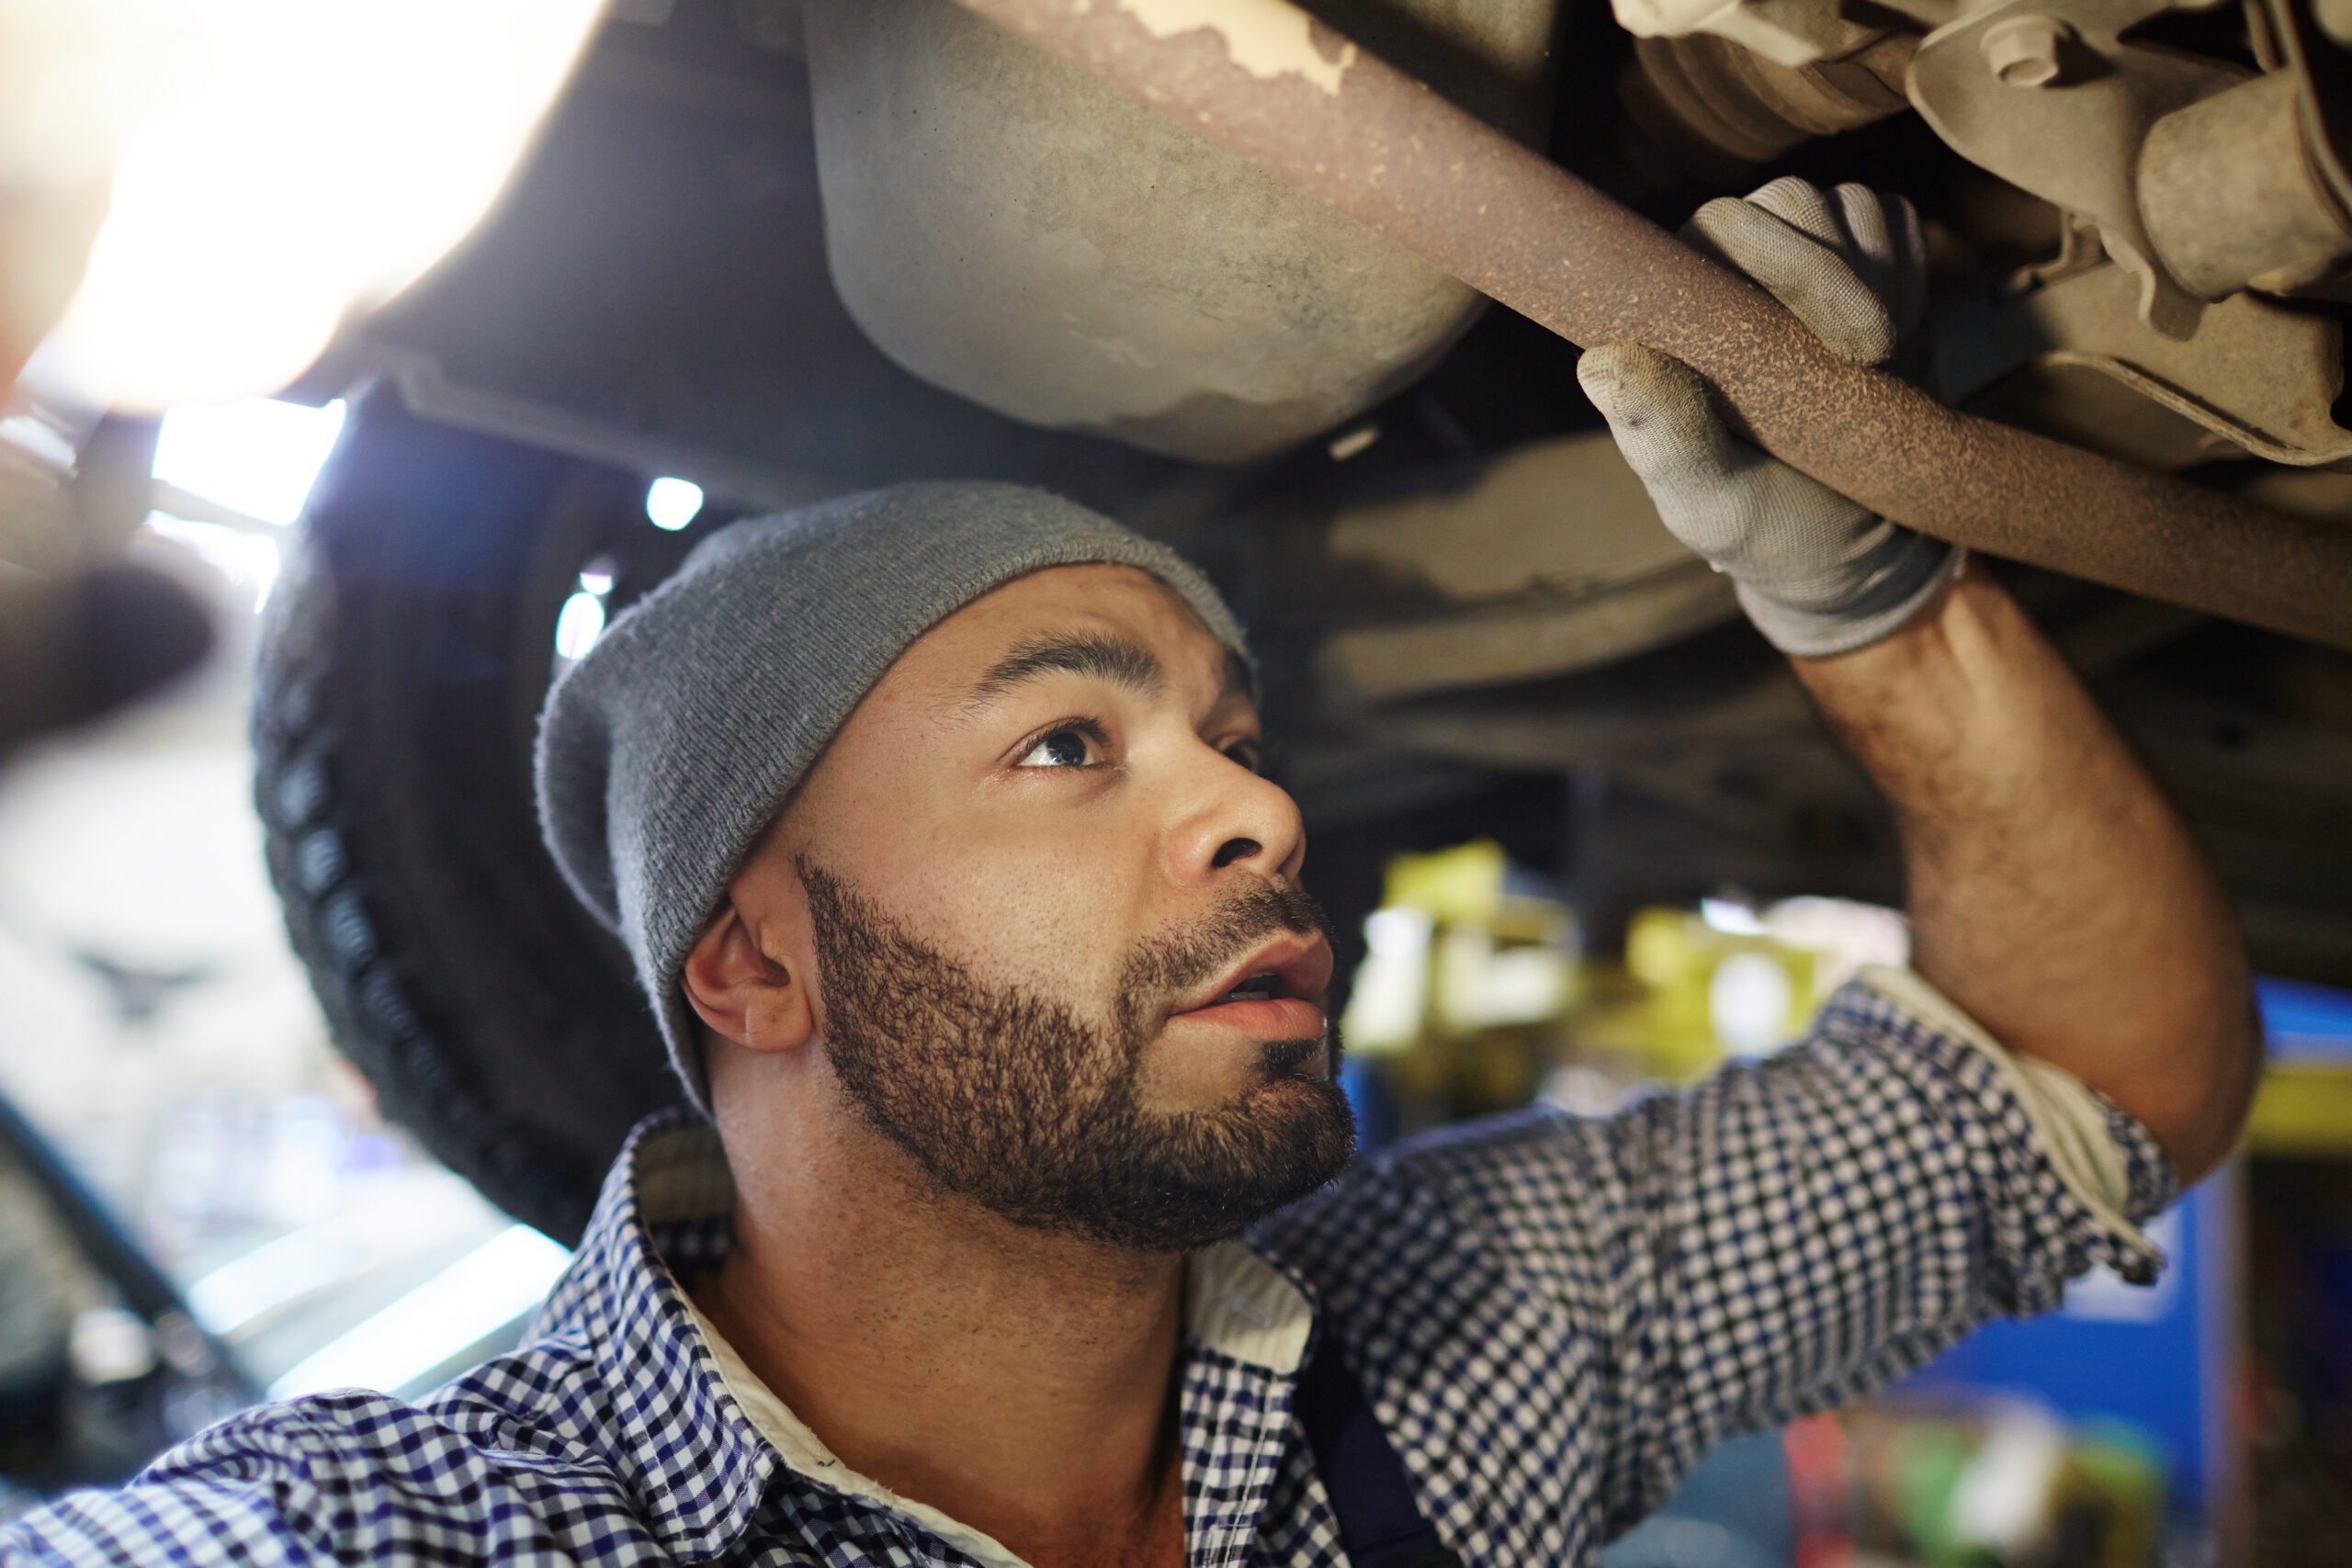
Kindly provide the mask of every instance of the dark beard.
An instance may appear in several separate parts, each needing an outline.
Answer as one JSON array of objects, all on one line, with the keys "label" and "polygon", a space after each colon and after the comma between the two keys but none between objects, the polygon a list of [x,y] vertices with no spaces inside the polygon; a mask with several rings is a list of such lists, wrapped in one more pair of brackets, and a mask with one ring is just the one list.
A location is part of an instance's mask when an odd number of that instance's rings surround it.
[{"label": "dark beard", "polygon": [[1185,1252],[1225,1238],[1336,1178],[1353,1155],[1353,1120],[1336,1081],[1337,1034],[1329,1074],[1314,1067],[1315,1040],[1264,1042],[1259,1067],[1263,1081],[1222,1106],[1172,1114],[1144,1111],[1136,1086],[1159,1010],[1277,932],[1325,931],[1325,918],[1304,892],[1261,887],[1228,902],[1211,916],[1140,944],[1124,964],[1114,1027],[1091,1026],[1066,1003],[1016,985],[996,985],[922,942],[856,890],[802,858],[796,863],[808,897],[826,1021],[825,1046],[832,1071],[866,1119],[944,1187],[1018,1224],[1074,1234],[1136,1251]]}]

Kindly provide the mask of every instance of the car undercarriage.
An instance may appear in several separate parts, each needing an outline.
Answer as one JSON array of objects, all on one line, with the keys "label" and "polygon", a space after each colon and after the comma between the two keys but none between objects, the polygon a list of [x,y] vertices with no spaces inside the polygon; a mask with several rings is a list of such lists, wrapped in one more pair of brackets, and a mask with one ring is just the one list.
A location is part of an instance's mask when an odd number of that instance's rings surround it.
[{"label": "car undercarriage", "polygon": [[[584,592],[617,614],[731,518],[896,479],[951,476],[1034,482],[1102,508],[1200,560],[1241,609],[1260,650],[1277,771],[1309,818],[1310,882],[1351,944],[1386,853],[1489,833],[1567,888],[1592,949],[1607,951],[1634,907],[1723,890],[1901,900],[1893,826],[1717,575],[1671,540],[1576,385],[1572,343],[949,0],[628,0],[616,7],[498,213],[451,258],[344,337],[290,396],[356,400],[347,439],[311,502],[305,549],[272,602],[256,725],[272,868],[341,1042],[436,1152],[527,1221],[574,1235],[621,1134],[672,1089],[621,950],[565,897],[532,822],[527,753],[564,604]],[[2331,550],[2352,514],[2352,434],[2339,425],[2346,180],[2335,150],[2346,58],[2331,8],[2282,0],[2168,11],[2119,4],[1555,6],[1549,0],[1316,0],[1325,60],[1347,39],[1656,225],[1784,173],[1896,190],[1919,208],[1931,245],[1935,389],[1973,415],[2111,457],[2160,491],[2291,520]],[[2025,536],[2001,570],[2174,793],[2224,871],[2265,971],[2346,984],[2352,961],[2352,660],[2326,639],[2346,615],[2322,568],[2274,592],[2302,637],[2228,615],[2232,564],[2125,508],[2085,513],[2055,557]],[[651,477],[690,479],[708,499],[681,530],[648,525]],[[2068,497],[2019,493],[2020,513],[2062,515]],[[1200,6],[1130,6],[1166,21]]]}]

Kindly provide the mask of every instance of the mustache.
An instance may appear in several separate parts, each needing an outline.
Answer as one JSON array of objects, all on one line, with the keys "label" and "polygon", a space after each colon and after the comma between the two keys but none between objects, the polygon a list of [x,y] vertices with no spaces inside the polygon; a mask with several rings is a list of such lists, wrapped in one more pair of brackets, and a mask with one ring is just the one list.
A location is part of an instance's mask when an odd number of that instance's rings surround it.
[{"label": "mustache", "polygon": [[1121,990],[1131,1009],[1167,997],[1187,994],[1272,937],[1282,934],[1319,934],[1329,941],[1332,929],[1327,914],[1305,889],[1288,884],[1256,886],[1234,895],[1208,914],[1182,923],[1145,941],[1130,955],[1123,968]]}]

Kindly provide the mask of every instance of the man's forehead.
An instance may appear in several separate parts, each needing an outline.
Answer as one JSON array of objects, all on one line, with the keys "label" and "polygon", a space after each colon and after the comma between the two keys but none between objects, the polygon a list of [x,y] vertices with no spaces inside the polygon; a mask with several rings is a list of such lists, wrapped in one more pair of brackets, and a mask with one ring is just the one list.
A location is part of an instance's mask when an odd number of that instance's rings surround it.
[{"label": "man's forehead", "polygon": [[1249,671],[1241,659],[1212,635],[1176,592],[1138,569],[1111,564],[1051,569],[1006,583],[970,603],[924,635],[902,661],[904,671],[939,698],[986,705],[1030,681],[1062,672],[1100,680],[1150,696],[1172,685],[1205,684],[1219,694],[1250,693]]}]

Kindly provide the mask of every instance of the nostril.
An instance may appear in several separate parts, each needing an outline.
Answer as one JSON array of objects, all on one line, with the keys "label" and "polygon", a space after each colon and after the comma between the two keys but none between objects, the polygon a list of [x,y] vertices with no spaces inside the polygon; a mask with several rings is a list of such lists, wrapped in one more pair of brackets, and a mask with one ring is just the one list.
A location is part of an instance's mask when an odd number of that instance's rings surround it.
[{"label": "nostril", "polygon": [[1256,840],[1246,838],[1236,838],[1227,840],[1219,847],[1212,862],[1212,869],[1220,869],[1262,852],[1262,846]]}]

